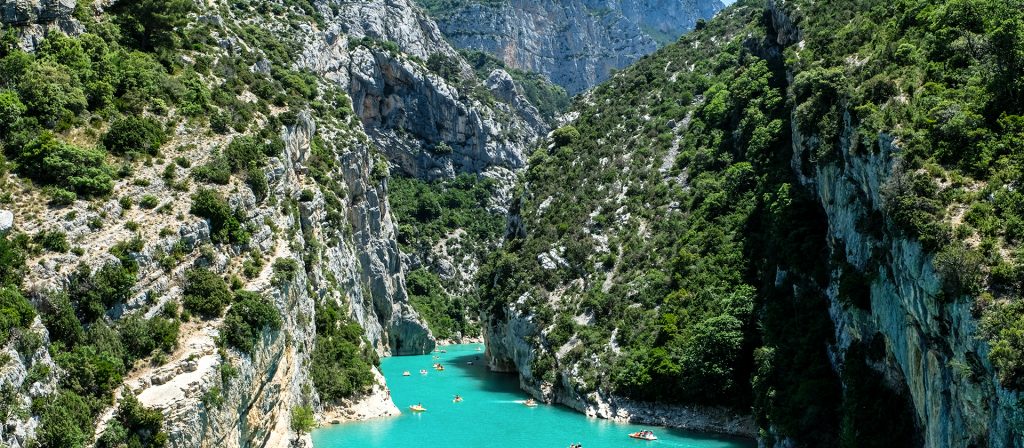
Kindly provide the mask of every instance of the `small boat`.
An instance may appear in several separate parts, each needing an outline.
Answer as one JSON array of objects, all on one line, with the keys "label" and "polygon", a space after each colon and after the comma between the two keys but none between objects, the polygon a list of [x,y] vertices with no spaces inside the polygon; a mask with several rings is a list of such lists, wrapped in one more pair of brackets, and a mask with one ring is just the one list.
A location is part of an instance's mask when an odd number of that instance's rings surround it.
[{"label": "small boat", "polygon": [[404,371],[402,374],[402,376],[409,376],[412,374],[408,371]]},{"label": "small boat", "polygon": [[658,438],[654,435],[652,431],[643,430],[645,431],[640,431],[629,434],[629,437],[636,439],[651,441],[658,440]]},{"label": "small boat", "polygon": [[426,369],[421,369],[419,373],[422,375],[427,375],[427,373],[428,373]]},{"label": "small boat", "polygon": [[482,352],[482,348],[480,347],[476,347],[476,351],[480,352],[481,350]]},{"label": "small boat", "polygon": [[531,398],[524,401],[523,404],[528,407],[536,407],[537,405],[536,401],[535,400]]},{"label": "small boat", "polygon": [[461,396],[457,395],[456,394],[453,400],[453,403],[458,403],[463,401],[463,399]]},{"label": "small boat", "polygon": [[440,350],[440,353],[447,353],[447,351],[445,350]]},{"label": "small boat", "polygon": [[445,370],[444,366],[443,366],[439,364],[434,368],[438,371],[443,371]]},{"label": "small boat", "polygon": [[409,409],[414,412],[424,412],[427,410],[420,404],[416,404],[418,405],[413,405],[409,406]]},{"label": "small boat", "polygon": [[473,361],[469,361],[468,360],[467,365],[474,365],[474,362]]}]

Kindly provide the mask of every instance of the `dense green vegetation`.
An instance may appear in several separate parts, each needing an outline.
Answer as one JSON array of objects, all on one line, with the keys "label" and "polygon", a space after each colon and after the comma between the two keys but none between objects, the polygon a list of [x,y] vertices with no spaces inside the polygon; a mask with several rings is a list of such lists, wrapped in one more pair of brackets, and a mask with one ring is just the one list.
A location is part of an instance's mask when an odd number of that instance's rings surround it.
[{"label": "dense green vegetation", "polygon": [[206,318],[212,318],[219,317],[232,300],[232,293],[223,278],[206,269],[198,268],[186,271],[186,276],[182,302],[186,310],[196,313]]},{"label": "dense green vegetation", "polygon": [[222,243],[247,243],[250,237],[249,232],[242,225],[244,218],[241,211],[232,209],[225,198],[215,190],[209,189],[201,189],[192,197],[191,213],[209,220],[212,241]]},{"label": "dense green vegetation", "polygon": [[553,133],[550,143],[533,154],[525,177],[521,215],[525,232],[516,234],[482,268],[480,279],[482,313],[501,321],[508,306],[531,315],[540,332],[535,342],[539,350],[529,366],[535,377],[558,385],[567,371],[577,372],[568,379],[577,392],[603,391],[651,401],[730,404],[744,410],[752,406],[760,424],[805,446],[919,446],[907,395],[884,385],[873,368],[885,354],[880,336],[867,335],[846,354],[850,362],[835,373],[827,346],[834,334],[825,291],[835,281],[842,306],[871,312],[870,284],[886,261],[879,252],[863,273],[840,258],[842,242],[828,241],[822,207],[798,183],[792,168],[792,134],[810,147],[795,173],[812,176],[819,166],[845,163],[844,157],[881,154],[879,135],[893,137],[900,149],[891,177],[882,187],[883,204],[856,228],[885,244],[901,236],[919,241],[943,280],[935,299],[938,308],[970,298],[992,350],[989,354],[1004,387],[1024,388],[1024,309],[1018,300],[1024,286],[1017,237],[1021,199],[1016,186],[1022,176],[1020,83],[1024,48],[1020,2],[851,0],[838,2],[787,1],[780,6],[794,17],[806,47],[780,46],[761,2],[745,1],[597,88],[587,102],[573,106],[580,118]]},{"label": "dense green vegetation", "polygon": [[471,336],[480,333],[474,317],[477,306],[475,296],[465,290],[465,283],[457,276],[446,282],[441,280],[436,271],[439,254],[435,254],[435,247],[443,243],[454,264],[459,268],[485,258],[486,254],[497,246],[505,226],[505,218],[487,208],[494,193],[495,181],[462,173],[454,179],[440,180],[430,183],[414,178],[394,177],[389,180],[389,197],[398,226],[398,239],[404,252],[417,255],[423,259],[426,267],[410,272],[407,276],[407,289],[414,308],[424,317],[435,336],[445,338],[461,335]]},{"label": "dense green vegetation", "polygon": [[107,132],[103,137],[103,144],[108,151],[117,154],[137,153],[155,155],[165,140],[165,135],[160,123],[153,119],[139,118],[135,116],[129,116],[112,122]]},{"label": "dense green vegetation", "polygon": [[473,321],[471,312],[474,303],[464,303],[463,296],[448,293],[442,285],[440,278],[435,274],[424,268],[420,268],[406,274],[406,285],[410,301],[416,311],[424,318],[435,337],[445,339],[460,335],[473,336],[479,334],[479,328]]},{"label": "dense green vegetation", "polygon": [[[43,298],[40,314],[51,338],[50,352],[64,373],[60,382],[60,393],[42,397],[33,402],[31,413],[40,416],[40,426],[37,432],[38,442],[45,447],[81,447],[92,438],[94,418],[110,403],[112,391],[121,384],[121,380],[137,361],[155,354],[171,352],[177,346],[178,324],[176,313],[165,312],[148,319],[133,316],[112,324],[104,317],[108,310],[128,300],[136,280],[136,267],[127,254],[140,249],[136,243],[126,242],[114,253],[122,260],[107,264],[93,271],[81,264],[70,279],[67,290]],[[162,439],[159,433],[140,427],[136,417],[145,414],[150,421],[160,412],[143,409],[137,405],[120,411],[126,420],[107,441],[118,447],[120,440],[136,439],[148,447]],[[43,378],[51,373],[38,371]]]},{"label": "dense green vegetation", "polygon": [[[752,224],[767,219],[768,206],[788,193],[784,153],[773,153],[785,139],[783,77],[739,42],[732,39],[719,46],[673,45],[594,90],[601,107],[580,107],[581,119],[553,134],[554,147],[535,150],[525,180],[529,183],[528,204],[522,208],[528,236],[511,240],[485,267],[482,284],[486,314],[501,316],[509,301],[528,293],[527,305],[540,328],[552,328],[540,343],[546,348],[532,365],[536,375],[554,383],[560,369],[577,364],[584,373],[575,386],[581,391],[600,389],[647,400],[722,404],[724,398],[739,407],[750,401],[754,311],[759,282],[752,272],[751,247]],[[763,32],[758,8],[747,8],[734,12],[734,21],[718,21],[706,31],[721,36]],[[675,72],[674,83],[657,72],[674,61],[696,62],[696,70]],[[583,286],[568,289],[552,309],[548,295],[576,279],[584,279]],[[550,356],[574,336],[579,342],[561,361]],[[584,316],[591,322],[584,326],[561,316]],[[690,122],[685,134],[668,123]],[[613,336],[622,353],[616,356],[609,349]],[[674,160],[670,150],[677,141],[680,150]],[[554,261],[548,268],[538,261],[543,257]],[[606,276],[613,279],[608,290],[602,287]],[[645,123],[638,118],[646,114],[655,117]],[[702,92],[707,100],[694,101]]]},{"label": "dense green vegetation", "polygon": [[[0,31],[0,204],[19,204],[38,187],[50,197],[49,207],[77,206],[63,215],[70,222],[81,209],[99,212],[88,220],[89,228],[100,231],[109,217],[104,204],[117,186],[151,186],[151,178],[135,177],[139,166],[162,166],[164,183],[187,200],[194,180],[224,185],[241,176],[260,202],[270,194],[265,161],[282,153],[281,126],[294,124],[298,110],[310,110],[318,119],[343,120],[351,107],[340,91],[320,92],[314,75],[290,69],[302,46],[298,36],[273,32],[249,20],[228,20],[216,25],[195,20],[198,5],[188,0],[124,0],[100,10],[80,4],[74,14],[86,32],[70,37],[51,31],[32,53],[18,47],[18,29],[6,28]],[[113,404],[113,392],[142,361],[160,365],[177,346],[180,319],[225,315],[222,347],[251,353],[262,332],[279,328],[282,320],[274,303],[246,291],[232,293],[223,279],[201,268],[186,272],[183,311],[174,300],[156,311],[156,290],[139,291],[137,260],[146,249],[140,222],[127,221],[123,227],[139,235],[110,249],[116,260],[80,266],[68,276],[65,290],[27,292],[23,287],[27,261],[44,255],[43,251],[85,255],[56,225],[32,234],[0,235],[0,332],[15,345],[29,372],[22,389],[10,393],[27,397],[34,382],[58,385],[56,392],[34,398],[30,409],[11,399],[3,402],[4,416],[39,417],[34,447],[80,448],[93,442],[97,416]],[[127,391],[97,447],[152,447],[165,445],[161,412],[143,408]],[[223,191],[199,188],[193,196],[192,213],[210,221],[214,243],[244,245],[250,237],[243,214],[230,204]],[[357,356],[346,384],[333,390],[348,393],[366,388],[373,352],[363,350],[359,333],[351,340],[351,321],[322,351],[330,369]],[[248,18],[275,15],[313,20],[318,13],[309,1],[273,3],[239,2],[221,6]],[[229,135],[216,155],[194,159],[194,145],[167,144],[182,129]],[[149,193],[139,198],[122,193],[117,202],[126,213],[136,204],[147,212],[172,215],[172,203]],[[47,349],[58,366],[52,369],[36,361],[43,337],[26,329],[38,313],[52,340]],[[168,254],[158,254],[159,264],[169,273],[188,255],[181,242]],[[333,214],[340,216],[339,189],[332,190]],[[218,38],[246,43],[230,49],[220,48]],[[224,376],[230,378],[231,365],[225,363]],[[270,70],[251,70],[257,62]],[[159,236],[169,236],[173,230],[164,228]],[[212,14],[231,16],[221,9]],[[38,220],[34,210],[27,219]]]},{"label": "dense green vegetation", "polygon": [[[1024,64],[1024,10],[1020,1],[982,0],[953,0],[938,2],[903,0],[848,2],[853,8],[809,4],[794,15],[807,36],[807,47],[797,55],[790,55],[791,68],[797,72],[794,88],[797,103],[797,127],[802,131],[823,137],[813,159],[834,160],[843,118],[836,99],[844,100],[852,123],[858,127],[853,151],[873,153],[878,151],[876,135],[883,131],[896,137],[902,150],[902,161],[886,188],[884,210],[894,226],[905,235],[919,239],[926,248],[936,253],[934,265],[944,279],[941,301],[976,298],[975,310],[983,319],[983,335],[992,342],[991,358],[1004,386],[1019,389],[1024,385],[1024,369],[1020,368],[1024,347],[1024,313],[1017,300],[1024,291],[1024,265],[1019,250],[1024,228],[1024,196],[1015,187],[1024,173],[1024,117]],[[962,222],[951,224],[956,209],[966,209]],[[849,70],[850,54],[866,63]]]},{"label": "dense green vegetation", "polygon": [[317,307],[315,323],[316,327],[316,336],[310,375],[321,399],[332,402],[368,391],[376,382],[370,368],[380,362],[373,348],[364,340],[362,328],[348,317],[346,309],[335,303],[329,302]]},{"label": "dense green vegetation", "polygon": [[238,291],[235,295],[235,302],[225,316],[223,333],[223,337],[226,343],[242,352],[251,354],[256,342],[260,339],[263,332],[267,330],[274,331],[279,330],[281,325],[281,317],[277,308],[268,300],[257,293],[249,291]]},{"label": "dense green vegetation", "polygon": [[20,328],[27,328],[32,322],[36,315],[35,310],[16,288],[10,287],[0,287],[0,339],[7,341],[11,334],[12,330]]},{"label": "dense green vegetation", "polygon": [[154,448],[166,446],[167,434],[162,431],[162,414],[159,410],[144,408],[135,396],[127,394],[121,401],[112,421],[97,442],[96,447],[101,448],[114,448],[125,447]]}]

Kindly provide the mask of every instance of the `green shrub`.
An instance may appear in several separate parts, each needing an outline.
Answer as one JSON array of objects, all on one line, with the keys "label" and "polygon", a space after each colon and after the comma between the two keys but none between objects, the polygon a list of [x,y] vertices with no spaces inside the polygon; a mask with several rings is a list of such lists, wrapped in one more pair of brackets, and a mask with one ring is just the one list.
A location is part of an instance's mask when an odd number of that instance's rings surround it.
[{"label": "green shrub", "polygon": [[298,434],[302,434],[309,433],[314,428],[316,424],[312,408],[307,406],[297,406],[292,409],[290,427],[292,431]]},{"label": "green shrub", "polygon": [[63,253],[70,250],[70,244],[68,243],[66,233],[58,230],[44,230],[39,232],[33,237],[33,241],[44,249],[53,252]]},{"label": "green shrub", "polygon": [[571,125],[567,125],[555,130],[552,134],[552,139],[557,147],[560,147],[568,145],[579,139],[581,135],[578,129]]},{"label": "green shrub", "polygon": [[332,402],[368,391],[375,382],[371,369],[376,362],[375,354],[370,347],[363,339],[363,331],[358,324],[350,320],[342,307],[333,302],[316,308],[316,336],[310,371],[311,378],[322,400]]},{"label": "green shrub", "polygon": [[213,158],[210,161],[203,165],[195,167],[192,171],[192,175],[197,179],[201,181],[221,185],[225,185],[229,183],[231,174],[231,169],[230,165],[226,159],[218,154],[214,154]]},{"label": "green shrub", "polygon": [[56,207],[60,207],[73,204],[77,199],[77,194],[64,188],[54,187],[46,190],[50,197],[49,205]]},{"label": "green shrub", "polygon": [[97,448],[115,448],[126,447],[153,448],[164,447],[167,442],[167,434],[162,431],[163,414],[158,410],[144,407],[133,394],[129,393],[122,397],[114,417],[96,444]]},{"label": "green shrub", "polygon": [[256,341],[258,341],[263,331],[268,330],[275,331],[281,328],[281,318],[278,309],[268,300],[257,293],[246,291],[238,291],[236,295],[236,301],[229,310],[225,317],[224,324],[223,337],[226,343],[244,353],[252,353]]},{"label": "green shrub", "polygon": [[211,228],[211,238],[214,242],[223,243],[247,243],[250,234],[242,227],[237,213],[233,212],[224,197],[214,190],[206,189],[200,189],[192,198],[191,213],[208,220]]},{"label": "green shrub", "polygon": [[445,142],[443,141],[434,146],[433,152],[440,155],[445,155],[453,153],[453,148]]},{"label": "green shrub", "polygon": [[942,279],[943,295],[944,300],[953,301],[965,295],[973,295],[978,293],[981,285],[982,277],[982,258],[976,251],[961,244],[952,244],[943,248],[934,258],[933,263],[937,272]]},{"label": "green shrub", "polygon": [[87,103],[85,95],[77,78],[67,69],[51,62],[44,60],[37,60],[28,66],[18,85],[18,89],[30,115],[36,117],[44,124],[50,127],[56,126],[57,122],[70,118],[85,110]]},{"label": "green shrub", "polygon": [[252,191],[258,203],[267,198],[269,191],[269,185],[265,171],[261,168],[254,167],[250,167],[246,176],[246,182]]},{"label": "green shrub", "polygon": [[24,298],[18,290],[12,287],[0,287],[0,337],[5,343],[10,336],[11,330],[18,328],[26,328],[30,326],[36,314],[34,309],[30,303]]},{"label": "green shrub", "polygon": [[209,270],[196,268],[187,270],[182,302],[186,310],[200,315],[206,318],[212,318],[219,317],[232,299],[232,294],[226,282],[219,276]]},{"label": "green shrub", "polygon": [[[122,358],[123,351],[116,333],[109,334],[109,328],[103,323],[91,328],[87,336],[92,344],[79,344],[69,351],[61,352],[55,356],[56,363],[66,372],[61,382],[61,386],[81,396],[105,400],[109,399],[111,391],[116,387],[120,385],[126,372],[125,364]],[[103,335],[105,339],[95,339],[101,333],[108,333]],[[107,338],[111,336],[113,344],[107,344]]]},{"label": "green shrub", "polygon": [[210,127],[213,132],[223,135],[230,132],[231,119],[229,115],[223,112],[214,112],[210,117]]},{"label": "green shrub", "polygon": [[141,118],[134,116],[129,116],[113,122],[101,141],[109,152],[120,155],[134,153],[156,155],[160,147],[167,139],[160,123],[150,118]]},{"label": "green shrub", "polygon": [[9,90],[0,90],[0,132],[7,132],[16,126],[21,117],[25,114],[27,108],[20,100],[16,92]]},{"label": "green shrub", "polygon": [[24,275],[25,257],[24,243],[18,243],[9,235],[0,235],[0,287],[5,286],[20,286]]},{"label": "green shrub", "polygon": [[36,431],[36,440],[44,448],[84,448],[91,440],[93,433],[92,411],[88,402],[82,397],[70,391],[63,391],[51,396],[42,398],[39,405],[33,404],[33,408],[39,410],[39,426]]},{"label": "green shrub", "polygon": [[289,258],[277,258],[272,265],[273,275],[273,283],[278,286],[293,281],[299,270],[299,266],[296,260]]},{"label": "green shrub", "polygon": [[157,196],[147,194],[142,197],[139,202],[140,206],[146,209],[152,209],[156,207],[159,202]]},{"label": "green shrub", "polygon": [[22,148],[17,158],[22,172],[35,181],[48,185],[53,185],[68,189],[85,196],[99,196],[109,194],[113,188],[112,170],[104,163],[105,154],[102,150],[80,148],[57,139],[52,133],[44,132]]},{"label": "green shrub", "polygon": [[127,44],[143,50],[150,50],[160,48],[170,49],[176,47],[180,37],[178,29],[183,29],[187,22],[187,15],[194,11],[196,7],[190,0],[128,0],[114,5],[108,10],[113,14],[114,22],[119,25]]},{"label": "green shrub", "polygon": [[83,322],[93,322],[105,314],[107,310],[118,304],[127,301],[131,296],[133,288],[136,282],[136,274],[132,266],[126,266],[122,263],[112,262],[104,265],[92,273],[86,264],[80,264],[70,277],[67,289],[69,301],[74,305],[76,313]]},{"label": "green shrub", "polygon": [[222,154],[233,173],[237,173],[252,166],[258,167],[263,165],[265,157],[264,153],[265,149],[264,145],[254,136],[241,136],[233,139],[223,151]]},{"label": "green shrub", "polygon": [[176,348],[179,331],[179,324],[175,319],[162,316],[156,316],[146,319],[134,315],[123,319],[119,322],[118,327],[122,345],[125,349],[128,356],[124,357],[129,368],[136,359],[143,359],[151,355],[158,350],[169,355]]},{"label": "green shrub", "polygon": [[75,313],[75,308],[70,301],[67,294],[57,294],[47,298],[40,310],[42,320],[48,331],[51,341],[57,342],[67,347],[71,347],[81,343],[84,338],[84,332],[80,322]]}]

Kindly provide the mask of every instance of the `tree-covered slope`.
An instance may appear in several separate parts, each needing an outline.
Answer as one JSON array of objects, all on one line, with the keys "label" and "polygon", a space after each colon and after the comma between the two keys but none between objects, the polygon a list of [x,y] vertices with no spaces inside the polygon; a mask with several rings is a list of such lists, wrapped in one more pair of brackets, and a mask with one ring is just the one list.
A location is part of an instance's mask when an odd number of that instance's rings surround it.
[{"label": "tree-covered slope", "polygon": [[1021,146],[1019,140],[1021,57],[1024,51],[1020,5],[1013,2],[957,1],[741,1],[695,32],[648,57],[577,100],[569,124],[555,131],[545,147],[534,152],[524,177],[516,231],[481,271],[481,294],[492,365],[519,370],[525,387],[538,395],[599,413],[621,397],[687,405],[729,405],[739,413],[753,412],[764,435],[806,446],[1016,446],[1020,437],[1017,372],[1021,363],[1020,262],[1016,255]]},{"label": "tree-covered slope", "polygon": [[[406,280],[389,194],[390,169],[453,177],[455,172],[521,167],[523,150],[544,125],[510,82],[489,89],[421,11],[407,2],[260,1],[216,2],[121,0],[108,4],[0,0],[0,348],[0,412],[0,445],[16,447],[153,446],[283,446],[307,432],[310,418],[333,419],[366,400],[380,413],[397,412],[375,367],[381,355],[430,352],[435,341],[414,307],[421,303],[418,275]],[[475,204],[492,186],[472,183],[449,199]],[[500,233],[501,217],[485,212],[491,222],[477,226],[468,215],[456,221],[481,232]],[[443,76],[427,66],[440,55],[454,68]],[[387,21],[386,29],[354,26]]]}]

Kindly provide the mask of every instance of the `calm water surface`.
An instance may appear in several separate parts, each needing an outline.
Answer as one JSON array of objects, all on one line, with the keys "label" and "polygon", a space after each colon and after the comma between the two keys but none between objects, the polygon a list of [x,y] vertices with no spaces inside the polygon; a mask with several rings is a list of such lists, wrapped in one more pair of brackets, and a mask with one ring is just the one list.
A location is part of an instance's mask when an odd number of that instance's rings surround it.
[{"label": "calm water surface", "polygon": [[[491,373],[484,366],[481,344],[443,346],[447,352],[421,356],[393,357],[382,359],[381,369],[390,386],[395,403],[402,411],[402,416],[328,426],[312,432],[314,448],[358,447],[363,448],[394,447],[461,447],[472,448],[497,447],[566,448],[571,443],[582,443],[585,448],[651,448],[674,447],[703,448],[746,448],[755,446],[752,442],[669,429],[623,424],[588,417],[560,406],[542,405],[532,408],[522,405],[527,395],[518,389],[518,381],[514,375]],[[629,439],[626,434],[642,429],[653,429],[660,440],[652,442]],[[428,410],[423,413],[414,413],[408,410],[409,405],[420,403]],[[431,367],[436,361],[447,368],[440,373]],[[455,393],[465,398],[462,403],[452,403]],[[403,378],[402,371],[408,371],[413,375]],[[428,375],[420,375],[420,369],[427,369]]]}]

